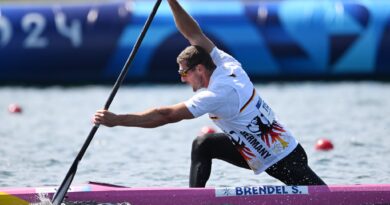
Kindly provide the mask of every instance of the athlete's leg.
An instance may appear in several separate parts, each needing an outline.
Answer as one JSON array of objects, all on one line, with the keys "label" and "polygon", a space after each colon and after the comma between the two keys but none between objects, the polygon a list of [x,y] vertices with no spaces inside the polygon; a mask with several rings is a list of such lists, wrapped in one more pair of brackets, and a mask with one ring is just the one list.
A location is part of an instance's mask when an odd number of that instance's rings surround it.
[{"label": "athlete's leg", "polygon": [[208,134],[201,136],[197,137],[193,142],[192,146],[191,159],[190,179],[189,186],[192,187],[205,187],[206,183],[209,178],[211,172],[212,158],[220,159],[240,167],[250,169],[243,157],[239,153],[233,145],[228,136],[222,133],[216,133],[214,134]]},{"label": "athlete's leg", "polygon": [[278,179],[287,185],[326,185],[324,181],[319,177],[315,173],[308,165],[307,155],[302,146],[299,143],[298,146],[287,156],[266,170],[268,174]]}]

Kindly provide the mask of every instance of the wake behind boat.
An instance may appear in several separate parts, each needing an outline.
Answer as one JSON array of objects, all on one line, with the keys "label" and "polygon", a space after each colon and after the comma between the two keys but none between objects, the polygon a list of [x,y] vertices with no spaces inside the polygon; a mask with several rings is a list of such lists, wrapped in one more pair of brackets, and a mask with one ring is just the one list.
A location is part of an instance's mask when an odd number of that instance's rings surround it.
[{"label": "wake behind boat", "polygon": [[[366,204],[390,204],[390,184],[350,185],[308,186],[278,186],[274,185],[268,186],[254,186],[210,188],[132,188],[93,182],[89,182],[85,184],[71,186],[65,199],[65,204],[70,204],[86,202],[101,203],[122,203],[126,202],[135,205],[218,205],[227,204],[231,205],[284,204],[298,205],[307,204],[327,205],[342,204],[349,205]],[[31,203],[39,203],[39,196],[45,195],[49,198],[51,198],[57,187],[38,187],[34,188],[0,188],[0,205],[27,205]]]}]

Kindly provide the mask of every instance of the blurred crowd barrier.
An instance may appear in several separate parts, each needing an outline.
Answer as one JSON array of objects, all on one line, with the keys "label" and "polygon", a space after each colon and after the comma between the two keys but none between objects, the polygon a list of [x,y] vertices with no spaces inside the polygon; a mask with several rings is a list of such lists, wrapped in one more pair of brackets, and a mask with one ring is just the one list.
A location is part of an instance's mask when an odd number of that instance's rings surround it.
[{"label": "blurred crowd barrier", "polygon": [[[240,61],[247,72],[255,81],[282,80],[299,80],[390,79],[390,11],[390,0],[330,1],[309,1],[305,0],[281,1],[218,1],[182,1],[183,6],[196,18],[206,34],[221,48],[233,55]],[[0,84],[67,84],[90,83],[110,83],[114,82],[123,66],[153,6],[154,1],[132,1],[76,2],[66,3],[0,3]],[[127,83],[179,82],[177,71],[176,56],[188,43],[176,30],[168,5],[164,0],[138,52],[125,81]]]}]

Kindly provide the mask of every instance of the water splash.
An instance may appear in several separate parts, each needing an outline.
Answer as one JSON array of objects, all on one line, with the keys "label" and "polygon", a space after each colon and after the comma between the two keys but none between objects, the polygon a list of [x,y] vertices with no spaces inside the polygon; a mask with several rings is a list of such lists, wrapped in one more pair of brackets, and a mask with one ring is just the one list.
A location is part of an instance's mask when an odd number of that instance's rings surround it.
[{"label": "water splash", "polygon": [[37,197],[39,202],[35,203],[30,203],[30,205],[52,205],[51,200],[49,198],[47,193],[38,193],[38,196]]},{"label": "water splash", "polygon": [[[130,205],[132,204],[127,202],[117,203],[99,203],[92,201],[76,201],[74,202],[64,202],[60,205]],[[30,203],[30,205],[53,205],[51,202],[51,200],[46,193],[39,193],[37,197],[39,202],[35,203]]]}]

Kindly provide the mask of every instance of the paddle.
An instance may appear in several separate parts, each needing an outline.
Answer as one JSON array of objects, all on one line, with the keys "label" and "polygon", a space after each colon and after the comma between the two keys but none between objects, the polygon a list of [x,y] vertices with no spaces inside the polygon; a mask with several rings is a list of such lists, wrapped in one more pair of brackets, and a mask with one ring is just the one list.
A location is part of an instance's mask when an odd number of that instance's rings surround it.
[{"label": "paddle", "polygon": [[[70,168],[60,186],[54,195],[52,201],[52,205],[60,205],[64,198],[76,173],[78,164],[81,160],[88,147],[94,136],[99,127],[99,124],[95,124],[92,128],[87,138],[77,156],[73,162]],[[104,109],[108,110],[117,92],[129,70],[129,66],[133,60],[137,51],[155,15],[162,0],[157,0],[154,6],[152,11],[149,16],[128,58],[110,94],[110,95],[105,104]]]}]

